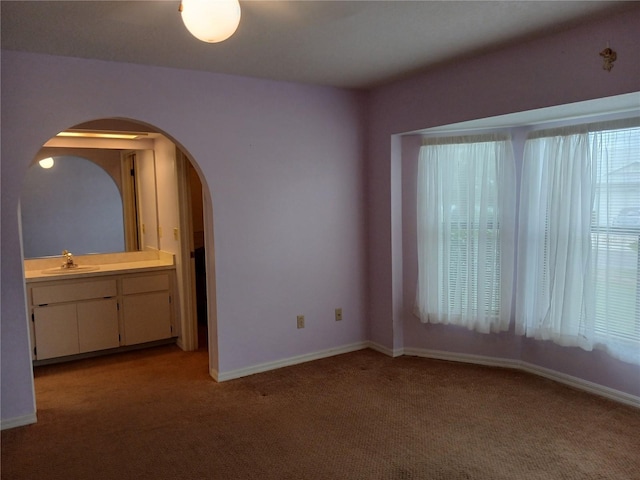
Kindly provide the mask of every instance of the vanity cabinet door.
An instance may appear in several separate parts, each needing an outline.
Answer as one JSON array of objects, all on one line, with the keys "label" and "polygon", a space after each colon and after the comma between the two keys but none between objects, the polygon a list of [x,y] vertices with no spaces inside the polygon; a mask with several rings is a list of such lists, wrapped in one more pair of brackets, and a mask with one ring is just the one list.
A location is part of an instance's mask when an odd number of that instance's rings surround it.
[{"label": "vanity cabinet door", "polygon": [[110,298],[77,303],[77,315],[79,346],[80,353],[82,353],[120,347],[119,334],[118,307],[117,298]]},{"label": "vanity cabinet door", "polygon": [[165,291],[133,295],[124,295],[123,300],[124,336],[124,345],[130,345],[170,338],[172,333],[171,330],[171,310],[170,297],[169,293]]},{"label": "vanity cabinet door", "polygon": [[38,307],[34,308],[34,331],[36,350],[36,358],[40,360],[80,353],[79,346],[78,326],[76,314],[76,304],[65,304],[63,305],[58,305]]}]

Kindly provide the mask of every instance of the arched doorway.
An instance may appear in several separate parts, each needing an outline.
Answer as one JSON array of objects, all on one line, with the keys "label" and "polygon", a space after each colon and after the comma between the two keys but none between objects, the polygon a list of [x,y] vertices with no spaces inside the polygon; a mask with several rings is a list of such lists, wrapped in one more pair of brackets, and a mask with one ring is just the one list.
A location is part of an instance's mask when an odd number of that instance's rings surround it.
[{"label": "arched doorway", "polygon": [[[53,152],[68,154],[84,150],[86,157],[101,157],[94,152],[109,150],[112,158],[114,151],[118,152],[117,168],[111,163],[112,168],[119,171],[113,175],[120,180],[117,184],[123,200],[123,211],[135,212],[125,216],[124,226],[126,250],[150,248],[155,248],[174,254],[176,261],[179,312],[178,347],[188,351],[207,347],[209,315],[207,310],[206,289],[198,288],[195,280],[206,281],[208,268],[205,260],[196,274],[195,244],[203,250],[208,238],[212,237],[212,229],[206,230],[203,218],[204,204],[210,197],[193,160],[178,143],[165,133],[147,124],[131,120],[113,119],[101,119],[73,126],[65,131],[74,133],[75,143],[58,136],[45,143],[34,159],[34,163]],[[153,167],[147,177],[154,180],[154,193],[149,193],[149,186],[131,179],[142,172],[144,160],[151,159]],[[142,208],[143,197],[141,190],[155,200],[155,208]],[[140,242],[130,242],[131,229],[140,234]],[[198,306],[200,306],[200,330],[206,333],[198,336]],[[136,138],[126,138],[134,133]],[[101,138],[100,133],[109,134]],[[208,359],[211,364],[211,351]]]}]

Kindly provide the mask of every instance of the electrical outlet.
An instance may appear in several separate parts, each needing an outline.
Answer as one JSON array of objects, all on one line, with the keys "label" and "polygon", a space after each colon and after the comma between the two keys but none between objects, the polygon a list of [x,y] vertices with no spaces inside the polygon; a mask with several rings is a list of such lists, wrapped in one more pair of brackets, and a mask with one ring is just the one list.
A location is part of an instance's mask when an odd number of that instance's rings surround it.
[{"label": "electrical outlet", "polygon": [[340,321],[343,319],[342,312],[342,308],[336,308],[335,311],[335,321]]},{"label": "electrical outlet", "polygon": [[300,329],[305,327],[305,322],[304,315],[298,315],[297,318],[297,328]]}]

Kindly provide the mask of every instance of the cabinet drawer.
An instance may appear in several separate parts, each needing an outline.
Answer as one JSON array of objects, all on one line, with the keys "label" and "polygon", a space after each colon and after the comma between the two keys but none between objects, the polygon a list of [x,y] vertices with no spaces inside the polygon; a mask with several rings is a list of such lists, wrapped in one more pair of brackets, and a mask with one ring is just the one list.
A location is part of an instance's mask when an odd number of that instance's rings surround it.
[{"label": "cabinet drawer", "polygon": [[80,282],[62,283],[55,285],[32,287],[32,301],[33,305],[40,305],[101,298],[117,296],[117,287],[116,280],[99,280],[97,281],[88,281]]},{"label": "cabinet drawer", "polygon": [[170,286],[169,275],[167,274],[158,274],[156,275],[150,275],[135,277],[123,278],[122,283],[122,293],[126,295],[151,292],[160,291],[168,291]]}]

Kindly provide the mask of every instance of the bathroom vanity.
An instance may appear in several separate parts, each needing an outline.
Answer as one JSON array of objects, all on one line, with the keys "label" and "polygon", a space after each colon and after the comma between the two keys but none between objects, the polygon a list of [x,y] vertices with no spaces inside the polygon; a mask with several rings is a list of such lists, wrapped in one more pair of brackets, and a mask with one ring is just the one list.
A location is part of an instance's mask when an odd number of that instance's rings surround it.
[{"label": "bathroom vanity", "polygon": [[175,265],[173,255],[160,251],[76,256],[77,268],[69,269],[62,268],[60,259],[37,259],[25,261],[25,272],[34,364],[51,363],[86,356],[116,352],[175,340],[177,334],[176,330]]}]

